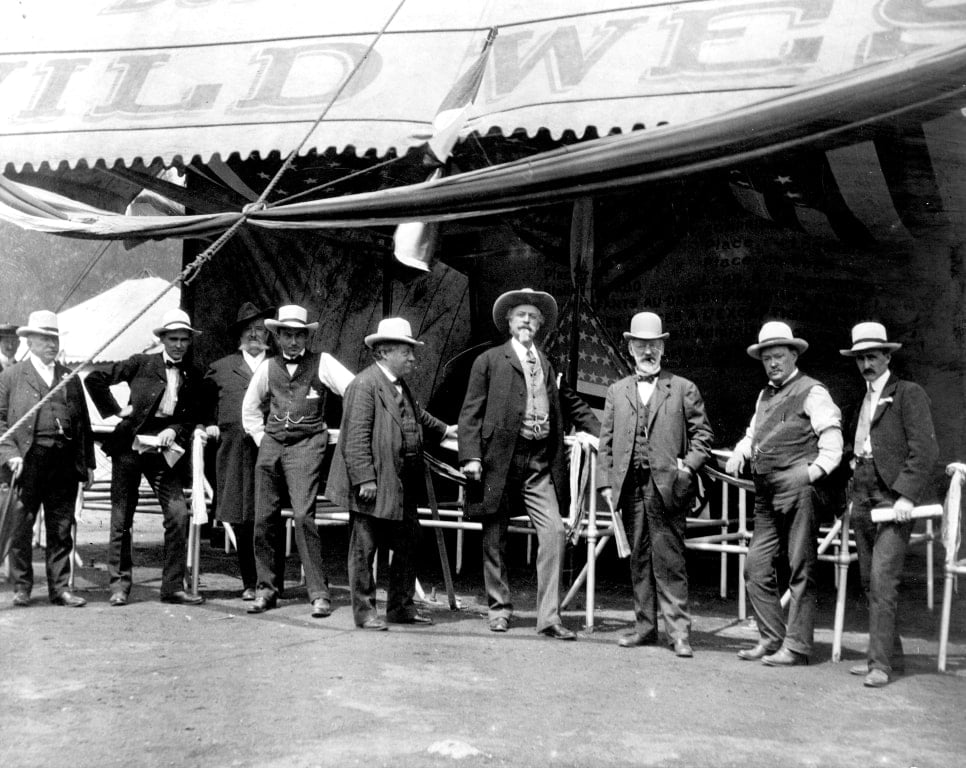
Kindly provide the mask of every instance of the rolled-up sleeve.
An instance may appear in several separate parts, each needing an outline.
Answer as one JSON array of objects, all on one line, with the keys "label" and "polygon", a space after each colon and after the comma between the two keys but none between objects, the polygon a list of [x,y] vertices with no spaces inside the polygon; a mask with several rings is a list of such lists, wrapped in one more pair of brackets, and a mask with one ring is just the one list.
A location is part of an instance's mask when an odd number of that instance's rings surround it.
[{"label": "rolled-up sleeve", "polygon": [[839,465],[842,457],[844,444],[841,426],[841,411],[832,399],[827,389],[821,386],[813,386],[806,397],[804,405],[805,412],[809,417],[812,429],[818,437],[818,457],[812,462],[828,475]]},{"label": "rolled-up sleeve", "polygon": [[343,396],[347,387],[354,377],[353,373],[329,353],[321,353],[318,376],[321,382],[336,394]]}]

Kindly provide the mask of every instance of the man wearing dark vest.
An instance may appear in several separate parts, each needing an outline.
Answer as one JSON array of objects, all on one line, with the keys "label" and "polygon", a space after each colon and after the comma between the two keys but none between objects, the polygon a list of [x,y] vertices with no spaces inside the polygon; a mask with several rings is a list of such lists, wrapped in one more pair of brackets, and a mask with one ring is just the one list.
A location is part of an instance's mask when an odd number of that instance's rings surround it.
[{"label": "man wearing dark vest", "polygon": [[276,606],[284,574],[276,571],[280,548],[284,547],[281,513],[283,496],[288,496],[293,513],[295,542],[304,571],[313,617],[328,617],[332,611],[329,585],[322,559],[321,541],[315,521],[315,510],[322,464],[328,440],[328,431],[324,418],[327,389],[341,396],[353,376],[329,354],[306,352],[309,334],[319,326],[317,322],[307,323],[307,310],[294,304],[279,307],[277,319],[266,319],[265,324],[274,334],[281,353],[265,360],[253,374],[242,403],[242,423],[258,447],[255,469],[255,508],[254,545],[256,572],[256,596],[247,612],[261,613]]},{"label": "man wearing dark vest", "polygon": [[[192,434],[202,421],[202,388],[200,372],[184,358],[196,333],[183,309],[172,309],[163,314],[161,326],[153,330],[164,348],[160,354],[137,354],[105,371],[94,371],[84,380],[90,396],[102,417],[117,415],[122,419],[102,445],[112,461],[111,498],[112,505],[108,564],[112,606],[127,606],[133,582],[132,531],[142,474],[158,498],[164,518],[164,559],[160,596],[161,602],[191,605],[203,603],[204,597],[188,594],[184,589],[187,561],[186,545],[189,516],[179,464],[190,447]],[[130,390],[129,404],[122,409],[112,394],[110,386],[126,381]]]},{"label": "man wearing dark vest", "polygon": [[[896,673],[904,670],[902,642],[897,629],[897,603],[906,550],[913,524],[911,514],[913,507],[926,502],[934,491],[930,483],[939,455],[928,395],[919,384],[898,378],[888,369],[892,353],[900,348],[901,344],[888,341],[885,326],[876,322],[862,322],[852,328],[852,348],[840,351],[843,356],[854,358],[866,386],[862,397],[852,409],[845,434],[852,446],[851,522],[857,550],[861,582],[869,606],[869,637],[866,661],[850,668],[850,673],[863,676],[865,686],[875,688],[886,686]],[[876,523],[872,519],[872,508],[892,507],[895,519]]]},{"label": "man wearing dark vest", "polygon": [[[807,341],[795,337],[785,322],[770,321],[761,326],[757,343],[747,347],[748,355],[761,361],[769,381],[758,397],[755,413],[744,438],[737,444],[725,470],[736,476],[749,461],[755,486],[754,529],[745,566],[748,593],[761,638],[755,646],[738,652],[742,660],[761,660],[764,665],[779,667],[807,664],[812,649],[816,595],[813,568],[817,560],[818,508],[829,502],[828,477],[841,461],[843,443],[840,411],[823,385],[797,370],[797,357],[808,349]],[[776,560],[780,553],[787,553],[791,601],[786,625],[778,588]]]},{"label": "man wearing dark vest", "polygon": [[[81,381],[74,377],[35,413],[0,444],[0,462],[13,472],[20,471],[19,500],[12,513],[16,515],[10,551],[10,562],[14,591],[13,605],[28,607],[33,583],[32,546],[33,527],[39,508],[43,504],[46,535],[46,569],[49,599],[56,605],[81,608],[87,601],[69,591],[70,558],[73,549],[72,530],[78,483],[91,481],[95,464],[91,429]],[[0,434],[5,432],[69,375],[69,370],[55,361],[59,348],[58,318],[52,311],[31,312],[27,325],[17,329],[17,335],[26,338],[29,354],[24,362],[5,368],[0,375]]]},{"label": "man wearing dark vest", "polygon": [[386,630],[386,623],[376,615],[376,588],[372,567],[377,548],[392,549],[385,619],[393,623],[429,625],[433,619],[417,612],[414,603],[416,575],[414,558],[418,533],[417,500],[424,489],[423,438],[427,432],[438,442],[447,437],[455,437],[456,430],[423,410],[412,394],[405,380],[415,365],[415,347],[424,344],[413,338],[410,323],[402,318],[381,319],[376,332],[365,337],[365,345],[372,351],[374,363],[358,374],[346,390],[339,441],[327,484],[327,496],[351,511],[348,571],[354,621],[362,630]]},{"label": "man wearing dark vest", "polygon": [[661,369],[666,334],[660,317],[652,312],[640,312],[632,317],[630,331],[623,334],[635,363],[635,373],[608,387],[599,445],[598,488],[611,507],[618,506],[632,523],[632,551],[630,565],[636,623],[634,631],[619,638],[620,647],[633,647],[656,643],[658,634],[658,608],[663,616],[667,636],[677,657],[691,657],[693,653],[689,640],[691,620],[688,604],[688,582],[685,555],[686,518],[697,489],[696,474],[710,454],[713,436],[700,392],[693,382]]}]

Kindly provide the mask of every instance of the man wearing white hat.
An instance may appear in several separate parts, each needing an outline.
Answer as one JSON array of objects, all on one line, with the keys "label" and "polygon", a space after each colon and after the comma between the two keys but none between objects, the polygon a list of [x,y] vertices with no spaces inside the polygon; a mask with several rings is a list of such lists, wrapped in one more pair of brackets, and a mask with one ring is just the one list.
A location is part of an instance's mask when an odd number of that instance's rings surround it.
[{"label": "man wearing white hat", "polygon": [[[121,420],[102,444],[112,461],[111,495],[112,505],[108,563],[112,606],[125,606],[129,601],[133,582],[132,529],[142,474],[147,479],[159,501],[164,519],[164,559],[160,597],[162,602],[196,606],[204,601],[203,597],[187,593],[184,589],[187,561],[186,545],[189,514],[178,464],[168,460],[189,449],[193,431],[203,422],[201,374],[185,357],[196,331],[191,325],[189,316],[181,309],[172,309],[163,314],[161,325],[153,330],[164,348],[160,353],[134,355],[107,370],[93,371],[85,381],[90,396],[102,417],[120,416]],[[129,404],[122,409],[109,387],[125,381],[130,389]],[[156,447],[146,447],[140,436],[156,438]]]},{"label": "man wearing white hat", "polygon": [[306,351],[309,336],[318,326],[317,322],[307,323],[307,309],[296,305],[285,305],[278,309],[277,317],[267,319],[264,324],[274,335],[281,354],[266,359],[254,372],[242,401],[242,424],[259,448],[255,468],[255,503],[254,548],[256,572],[256,595],[247,612],[260,613],[276,607],[284,578],[282,500],[287,495],[293,512],[295,542],[303,568],[313,617],[322,618],[330,615],[332,610],[329,586],[322,559],[321,541],[315,521],[316,498],[319,490],[321,467],[328,441],[328,430],[325,420],[326,391],[343,394],[353,376],[333,356]]},{"label": "man wearing white hat", "polygon": [[534,341],[541,331],[556,327],[557,305],[551,294],[527,288],[502,294],[493,305],[493,322],[501,332],[510,331],[509,342],[481,354],[473,364],[459,419],[459,461],[468,480],[466,516],[481,518],[484,578],[489,607],[489,628],[495,632],[507,632],[513,612],[504,557],[509,518],[523,505],[537,532],[537,631],[550,638],[575,641],[577,635],[562,624],[559,611],[562,565],[565,548],[565,532],[560,511],[568,507],[567,455],[564,449],[564,435],[569,426],[597,435],[600,424],[588,406],[567,386],[558,387],[553,367]]},{"label": "man wearing white hat", "polygon": [[693,653],[689,640],[691,621],[688,605],[688,583],[685,556],[686,517],[697,490],[696,474],[710,455],[713,433],[707,418],[701,394],[693,382],[661,369],[666,333],[660,317],[652,312],[638,312],[631,320],[630,331],[623,334],[635,363],[635,372],[608,387],[599,444],[598,487],[612,509],[616,504],[633,524],[630,568],[636,621],[634,631],[623,636],[618,643],[623,648],[656,643],[658,632],[658,608],[664,619],[666,634],[677,657],[691,657]]},{"label": "man wearing white hat", "polygon": [[[900,379],[888,370],[891,356],[902,345],[888,340],[885,327],[877,322],[862,322],[852,328],[852,347],[840,351],[843,356],[854,358],[859,372],[865,382],[865,394],[855,405],[845,433],[852,445],[851,521],[858,557],[861,582],[869,605],[869,636],[867,661],[849,669],[854,674],[864,676],[864,686],[877,688],[887,685],[894,674],[904,669],[902,644],[896,625],[898,594],[907,546],[912,528],[911,511],[915,505],[924,503],[934,491],[930,483],[939,453],[927,394],[918,384]],[[875,524],[870,517],[874,507],[893,507],[896,521]]]},{"label": "man wearing white hat", "polygon": [[[817,560],[818,508],[829,503],[828,477],[841,461],[843,443],[840,412],[824,385],[798,371],[797,358],[809,348],[807,342],[795,336],[785,322],[771,321],[762,325],[757,342],[747,348],[748,355],[761,361],[769,381],[758,397],[756,410],[744,438],[736,446],[725,470],[735,476],[749,461],[755,486],[754,530],[745,566],[748,593],[761,638],[753,648],[743,649],[737,655],[744,660],[761,660],[764,665],[779,667],[807,664],[812,650],[816,591],[813,568]],[[780,553],[788,553],[790,600],[787,624],[778,591],[776,560]]]},{"label": "man wearing white hat", "polygon": [[437,443],[447,437],[455,437],[455,430],[423,409],[410,391],[405,379],[414,369],[416,347],[425,344],[413,338],[410,323],[402,318],[381,319],[376,332],[365,337],[365,345],[371,350],[375,362],[357,375],[346,390],[338,446],[330,472],[326,495],[350,511],[348,570],[354,621],[362,630],[385,630],[387,626],[376,614],[376,588],[372,567],[377,548],[393,550],[387,596],[386,617],[389,622],[422,625],[432,624],[432,619],[417,612],[414,603],[416,575],[414,559],[418,532],[417,499],[424,489],[423,438],[429,433]]},{"label": "man wearing white hat", "polygon": [[[43,504],[46,533],[46,570],[50,602],[59,605],[81,608],[87,601],[69,591],[70,558],[73,549],[72,528],[79,481],[91,482],[94,464],[93,439],[82,385],[78,378],[73,378],[37,410],[32,417],[0,443],[0,462],[11,471],[19,471],[19,502],[13,512],[16,516],[10,551],[11,574],[14,585],[14,606],[28,606],[33,583],[32,550],[33,527],[39,508]],[[57,317],[52,311],[38,311],[30,314],[27,325],[17,329],[17,335],[26,339],[29,353],[24,361],[6,368],[0,374],[0,433],[5,433],[71,372],[56,361],[60,336]]]}]

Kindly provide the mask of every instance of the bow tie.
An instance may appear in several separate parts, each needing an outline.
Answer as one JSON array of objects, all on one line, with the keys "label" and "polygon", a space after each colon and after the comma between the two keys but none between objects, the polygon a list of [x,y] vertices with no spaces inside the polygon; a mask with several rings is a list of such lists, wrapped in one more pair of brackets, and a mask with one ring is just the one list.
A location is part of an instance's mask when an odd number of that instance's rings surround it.
[{"label": "bow tie", "polygon": [[175,362],[170,360],[166,360],[165,363],[166,368],[176,368],[180,370],[184,367],[182,362]]},{"label": "bow tie", "polygon": [[658,374],[644,374],[638,372],[636,375],[638,382],[652,383],[657,379]]},{"label": "bow tie", "polygon": [[296,365],[300,364],[304,359],[304,354],[289,358],[283,356],[284,361],[285,365],[295,364]]}]

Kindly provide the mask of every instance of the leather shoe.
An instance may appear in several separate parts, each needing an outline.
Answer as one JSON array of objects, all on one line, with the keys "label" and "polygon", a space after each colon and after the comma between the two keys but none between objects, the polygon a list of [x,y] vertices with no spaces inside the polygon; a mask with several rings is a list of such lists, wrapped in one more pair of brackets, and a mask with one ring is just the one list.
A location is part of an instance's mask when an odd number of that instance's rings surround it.
[{"label": "leather shoe", "polygon": [[672,646],[674,652],[677,657],[686,658],[690,658],[694,656],[693,651],[687,638],[678,638],[673,641]]},{"label": "leather shoe", "polygon": [[113,592],[109,599],[109,604],[114,607],[124,606],[128,604],[129,600],[127,593],[122,592]]},{"label": "leather shoe", "polygon": [[571,641],[575,641],[577,637],[576,633],[570,630],[561,624],[555,624],[540,630],[540,634],[548,637],[554,639]]},{"label": "leather shoe", "polygon": [[373,617],[368,619],[358,627],[361,629],[371,631],[384,631],[389,629],[386,623],[383,619],[377,617]]},{"label": "leather shoe", "polygon": [[250,588],[245,588],[242,592],[240,598],[244,601],[252,601],[256,598],[256,593],[254,589]]},{"label": "leather shoe", "polygon": [[311,615],[315,618],[323,618],[331,615],[332,611],[331,601],[327,598],[317,598],[312,601],[312,610]]},{"label": "leather shoe", "polygon": [[499,617],[489,621],[489,629],[494,632],[505,633],[509,631],[509,620],[503,617]]},{"label": "leather shoe", "polygon": [[13,605],[17,607],[29,607],[31,600],[30,594],[27,591],[19,590],[14,593],[13,600]]},{"label": "leather shoe", "polygon": [[870,673],[870,669],[867,662],[863,662],[863,663],[855,665],[849,668],[849,674],[857,676],[865,676]]},{"label": "leather shoe", "polygon": [[52,598],[51,601],[54,605],[58,605],[68,607],[82,607],[86,605],[87,601],[83,598],[75,595],[70,592],[65,590],[58,595]]},{"label": "leather shoe", "polygon": [[205,602],[205,598],[200,595],[192,595],[182,590],[167,594],[163,594],[159,600],[164,603],[183,605],[199,605]]},{"label": "leather shoe", "polygon": [[890,675],[882,669],[874,668],[869,670],[864,679],[864,686],[872,688],[880,688],[890,684]]},{"label": "leather shoe", "polygon": [[804,665],[808,666],[809,660],[808,656],[791,650],[785,647],[781,647],[776,653],[762,657],[762,664],[775,667],[786,667]]},{"label": "leather shoe", "polygon": [[247,610],[248,614],[259,614],[276,607],[276,599],[273,597],[257,596]]},{"label": "leather shoe", "polygon": [[760,643],[751,648],[746,648],[738,651],[737,655],[739,659],[752,661],[759,660],[766,656],[774,653],[775,651]]},{"label": "leather shoe", "polygon": [[647,636],[639,632],[631,632],[623,635],[618,641],[618,645],[625,648],[642,646],[654,644],[655,640],[653,636]]},{"label": "leather shoe", "polygon": [[387,622],[401,624],[413,624],[426,626],[434,624],[434,620],[429,616],[417,613],[410,615],[397,616],[395,615],[387,615]]}]

